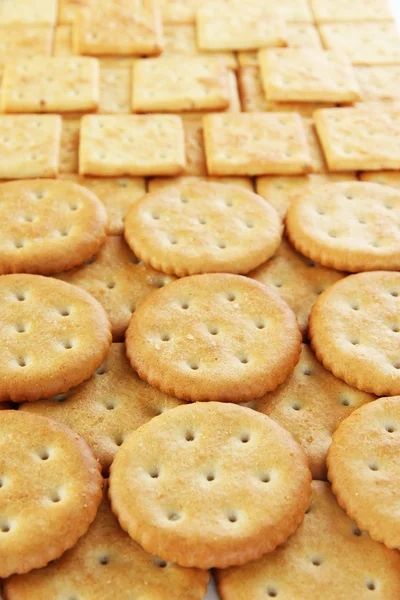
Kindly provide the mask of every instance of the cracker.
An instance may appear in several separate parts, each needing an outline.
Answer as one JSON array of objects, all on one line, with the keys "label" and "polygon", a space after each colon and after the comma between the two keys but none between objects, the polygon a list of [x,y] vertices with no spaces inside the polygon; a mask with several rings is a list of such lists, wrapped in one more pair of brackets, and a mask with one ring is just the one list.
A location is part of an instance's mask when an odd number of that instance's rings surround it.
[{"label": "cracker", "polygon": [[359,178],[360,176],[361,181],[366,181],[380,184],[390,186],[396,188],[400,188],[400,173],[396,172],[383,172],[376,171],[378,172],[368,172],[360,173]]},{"label": "cracker", "polygon": [[100,67],[99,91],[100,95],[99,100],[98,112],[102,114],[129,114],[131,111],[131,71],[130,67],[120,67],[116,68]]},{"label": "cracker", "polygon": [[389,398],[381,398],[360,408],[342,423],[334,435],[328,455],[328,476],[332,483],[332,488],[337,497],[338,502],[355,521],[360,529],[367,531],[372,538],[383,543],[389,548],[398,548],[400,544],[400,524],[397,510],[399,495],[397,483],[399,468],[397,459],[400,446],[399,432],[400,396],[396,396]]},{"label": "cracker", "polygon": [[352,0],[352,3],[347,0],[310,0],[312,9],[315,19],[318,23],[329,22],[385,21],[394,19],[389,4],[386,0]]},{"label": "cracker", "polygon": [[251,179],[246,177],[219,177],[197,176],[198,177],[190,176],[181,176],[183,177],[167,178],[154,178],[149,180],[148,185],[148,192],[155,192],[171,186],[175,187],[187,183],[192,183],[196,181],[206,181],[238,186],[249,191],[254,191]]},{"label": "cracker", "polygon": [[153,600],[179,600],[186,598],[202,600],[205,596],[210,574],[198,569],[186,569],[163,561],[148,554],[125,533],[121,529],[116,518],[111,511],[108,501],[104,498],[96,517],[88,532],[75,547],[55,562],[40,570],[36,570],[24,576],[15,576],[7,580],[5,591],[11,600],[54,598],[61,597],[69,598],[90,597],[111,600],[115,598],[143,597],[147,596]]},{"label": "cracker", "polygon": [[0,25],[13,25],[18,24],[35,25],[44,24],[54,26],[57,18],[57,0],[35,0],[27,3],[26,0],[14,0],[10,1],[3,1],[0,5]]},{"label": "cracker", "polygon": [[223,109],[228,107],[229,101],[227,86],[227,71],[223,64],[198,57],[187,57],[183,62],[181,56],[171,56],[152,59],[137,60],[133,66],[132,111],[137,112],[175,112],[185,110]]},{"label": "cracker", "polygon": [[396,101],[400,96],[400,65],[385,65],[383,66],[362,66],[354,68],[355,75],[358,81],[361,91],[361,96],[364,101]]},{"label": "cracker", "polygon": [[64,118],[62,122],[61,142],[60,151],[60,173],[77,173],[79,166],[79,150],[80,128],[80,118]]},{"label": "cracker", "polygon": [[44,415],[69,427],[85,439],[102,466],[104,472],[107,472],[118,449],[134,430],[158,415],[181,404],[181,401],[166,395],[142,381],[132,369],[126,357],[123,343],[113,343],[105,360],[90,379],[67,393],[45,400],[22,404],[20,409],[38,415]]},{"label": "cracker", "polygon": [[91,5],[95,5],[95,0],[58,0],[59,9],[58,16],[58,22],[62,24],[67,24],[71,25],[74,23],[76,15],[80,8],[85,7],[90,7]]},{"label": "cracker", "polygon": [[199,49],[208,51],[229,50],[252,50],[268,46],[287,46],[285,24],[283,20],[271,14],[271,9],[250,4],[244,8],[239,4],[214,1],[206,3],[197,10],[196,17],[197,39]]},{"label": "cracker", "polygon": [[107,115],[103,116],[83,116],[81,126],[80,163],[80,175],[118,176],[131,175],[136,176],[177,175],[182,171],[185,165],[184,135],[182,122],[180,118],[174,115]]},{"label": "cracker", "polygon": [[51,56],[53,33],[53,28],[49,25],[32,25],[16,24],[11,26],[11,25],[0,26],[0,66],[12,57],[12,59],[31,58],[34,56]]},{"label": "cracker", "polygon": [[72,25],[58,25],[55,29],[54,35],[54,39],[53,56],[73,56],[72,39]]},{"label": "cracker", "polygon": [[61,393],[89,378],[105,357],[111,340],[110,326],[105,313],[100,304],[84,291],[64,282],[42,276],[17,274],[19,275],[5,275],[0,278],[0,313],[3,335],[0,351],[0,400],[29,401]]},{"label": "cracker", "polygon": [[77,13],[74,24],[73,37],[75,53],[94,56],[111,55],[159,55],[162,50],[162,30],[160,14],[154,0],[144,0],[140,2],[134,2],[134,9],[130,3],[126,4],[107,2],[101,7],[96,3],[91,7],[82,9]]},{"label": "cracker", "polygon": [[164,274],[141,262],[133,253],[122,238],[117,236],[110,236],[97,254],[79,268],[62,273],[59,278],[67,282],[80,287],[89,293],[102,304],[111,324],[113,337],[116,341],[123,340],[125,332],[132,314],[147,295],[154,290],[164,286],[175,278]]},{"label": "cracker", "polygon": [[[286,22],[307,23],[313,23],[314,19],[310,8],[308,0],[281,0],[277,4],[274,0],[270,0],[271,5],[271,9],[281,16]],[[265,0],[256,0],[261,4],[265,4]]]},{"label": "cracker", "polygon": [[360,531],[355,524],[338,505],[327,483],[320,481],[313,481],[311,503],[302,524],[286,544],[256,562],[252,562],[242,567],[216,571],[220,596],[225,600],[234,600],[272,598],[281,596],[298,600],[309,600],[315,598],[330,600],[366,599],[375,595],[382,598],[390,598],[394,590],[398,589],[400,581],[399,571],[400,563],[399,554],[372,540],[367,534]]},{"label": "cracker", "polygon": [[308,118],[304,118],[303,123],[310,152],[312,163],[312,169],[313,173],[325,173],[327,170],[327,168],[324,157],[315,128],[313,119]]},{"label": "cracker", "polygon": [[87,530],[94,519],[101,499],[102,478],[99,471],[99,466],[86,443],[68,428],[47,418],[12,410],[0,411],[0,426],[2,431],[0,461],[2,492],[0,502],[2,540],[0,554],[0,575],[3,579],[14,573],[24,573],[43,566],[57,558],[66,550],[72,547]]},{"label": "cracker", "polygon": [[257,113],[219,114],[206,115],[203,120],[207,164],[209,175],[249,175],[274,174],[296,174],[309,172],[312,168],[311,159],[303,125],[300,116],[295,113],[284,113],[276,114]]},{"label": "cracker", "polygon": [[396,25],[391,22],[361,22],[359,23],[346,23],[324,24],[320,25],[319,30],[324,47],[330,49],[340,51],[345,53],[354,65],[373,65],[400,64],[400,37]]},{"label": "cracker", "polygon": [[195,22],[195,11],[198,5],[197,0],[161,0],[160,5],[162,13],[162,19],[165,24],[189,24]]},{"label": "cracker", "polygon": [[225,66],[230,69],[237,69],[237,61],[234,52],[206,53],[201,53],[197,47],[195,26],[192,24],[181,24],[179,25],[164,25],[163,30],[163,37],[164,43],[163,56],[171,55],[190,56],[201,56],[208,59],[209,61],[218,60],[222,61]]},{"label": "cracker", "polygon": [[303,116],[312,117],[313,113],[318,109],[333,106],[333,103],[327,103],[283,102],[279,102],[267,101],[262,86],[260,71],[258,67],[243,67],[239,69],[238,75],[239,87],[243,111],[246,112],[297,112]]},{"label": "cracker", "polygon": [[297,47],[321,49],[322,47],[322,43],[317,29],[312,23],[293,23],[289,22],[287,25],[287,41],[289,47]]},{"label": "cracker", "polygon": [[327,182],[346,181],[354,181],[357,179],[355,174],[349,173],[338,173],[336,174],[313,174],[306,176],[285,176],[281,177],[277,176],[265,176],[256,178],[256,189],[257,193],[266,199],[275,209],[283,220],[291,203],[296,196],[307,192],[314,189],[314,186]]},{"label": "cracker", "polygon": [[146,381],[165,392],[176,397],[189,400],[213,400],[239,402],[258,397],[276,387],[288,376],[298,361],[301,337],[294,314],[276,294],[254,280],[231,274],[193,275],[176,281],[146,298],[132,317],[126,334],[127,354],[133,367]]},{"label": "cracker", "polygon": [[102,56],[98,58],[101,67],[114,69],[115,68],[120,68],[131,67],[137,58],[129,56]]},{"label": "cracker", "polygon": [[260,197],[255,194],[236,187],[207,182],[193,182],[147,194],[132,207],[125,222],[125,238],[137,257],[153,267],[163,272],[182,276],[208,272],[246,273],[272,256],[279,245],[282,233],[282,227],[278,216],[273,208]]},{"label": "cracker", "polygon": [[122,235],[124,228],[124,224],[125,218],[130,208],[139,198],[145,194],[146,190],[144,179],[127,177],[121,178],[101,178],[87,177],[76,175],[63,175],[62,178],[74,181],[76,183],[87,188],[94,193],[103,204],[106,210],[107,218],[106,233],[109,235]]},{"label": "cracker", "polygon": [[263,86],[268,100],[291,102],[295,101],[306,102],[353,102],[360,99],[360,91],[350,62],[344,55],[333,51],[304,48],[286,48],[282,49],[264,49],[259,52],[259,59]]},{"label": "cracker", "polygon": [[399,317],[400,273],[379,271],[361,273],[344,278],[322,294],[314,305],[310,317],[309,332],[312,346],[319,361],[335,375],[358,389],[379,395],[397,395],[400,390],[400,340],[398,332],[400,328]]},{"label": "cracker", "polygon": [[382,270],[400,270],[400,192],[391,188],[367,182],[344,182],[342,183],[330,183],[298,195],[289,207],[286,219],[286,228],[289,239],[299,252],[328,267],[351,272]]},{"label": "cracker", "polygon": [[313,479],[326,479],[326,458],[333,434],[342,421],[348,417],[354,410],[366,403],[376,399],[376,397],[351,387],[341,380],[336,378],[317,361],[311,349],[307,344],[303,344],[300,359],[293,372],[289,377],[276,391],[268,393],[256,403],[256,410],[269,416],[292,434],[294,438],[300,445],[308,461]]},{"label": "cracker", "polygon": [[68,58],[60,57],[40,58],[21,60],[7,64],[4,71],[2,94],[2,109],[5,113],[22,112],[60,112],[91,111],[97,108],[99,100],[99,68],[98,61],[90,58],[74,57]]},{"label": "cracker", "polygon": [[286,302],[296,315],[303,337],[307,337],[308,320],[313,304],[321,293],[327,288],[343,277],[343,273],[324,267],[310,260],[298,253],[294,249],[284,237],[277,251],[271,259],[250,273],[249,276],[272,289]]},{"label": "cracker", "polygon": [[239,67],[259,67],[258,56],[258,52],[257,50],[255,51],[242,51],[237,53],[238,59]]},{"label": "cracker", "polygon": [[399,169],[400,165],[400,106],[385,104],[373,106],[366,105],[355,108],[336,108],[320,110],[314,113],[314,119],[318,134],[329,169],[333,171]]},{"label": "cracker", "polygon": [[96,196],[87,190],[71,182],[55,180],[22,180],[0,184],[0,274],[24,272],[29,273],[52,274],[81,264],[99,250],[105,239],[106,212]]},{"label": "cracker", "polygon": [[193,176],[207,176],[207,171],[205,153],[202,121],[202,117],[187,117],[183,116],[182,119],[184,129],[185,141],[185,145],[186,165],[183,171],[184,175]]},{"label": "cracker", "polygon": [[237,79],[235,73],[229,70],[228,75],[228,80],[227,82],[229,98],[229,105],[226,112],[241,112],[241,104],[240,99]]},{"label": "cracker", "polygon": [[[119,450],[111,467],[110,494],[113,509],[122,527],[149,552],[182,565],[204,568],[242,564],[272,550],[294,531],[303,518],[310,491],[310,476],[303,453],[290,435],[272,420],[250,409],[230,404],[210,403],[196,403],[178,407],[161,415],[134,432]],[[172,461],[178,460],[179,469],[171,468]]]},{"label": "cracker", "polygon": [[34,177],[54,177],[58,174],[59,164],[60,145],[62,121],[59,115],[0,115],[0,179],[24,179]]}]

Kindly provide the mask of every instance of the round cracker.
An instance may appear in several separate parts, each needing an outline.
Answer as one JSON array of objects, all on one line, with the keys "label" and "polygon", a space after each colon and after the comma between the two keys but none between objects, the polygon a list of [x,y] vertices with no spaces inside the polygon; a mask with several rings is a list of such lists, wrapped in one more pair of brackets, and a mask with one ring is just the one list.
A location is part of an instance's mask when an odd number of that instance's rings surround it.
[{"label": "round cracker", "polygon": [[100,304],[86,292],[67,283],[38,275],[20,274],[0,276],[0,327],[2,342],[0,349],[0,400],[29,401],[61,393],[89,378],[102,362],[108,350],[111,340],[110,326],[105,313]]},{"label": "round cracker", "polygon": [[171,187],[146,195],[133,205],[125,221],[125,239],[138,257],[158,270],[180,276],[208,272],[246,273],[272,256],[279,245],[282,233],[282,227],[279,217],[271,205],[258,195],[239,187],[216,183],[196,181],[191,183],[183,183],[178,187]]},{"label": "round cracker", "polygon": [[107,218],[104,207],[95,195],[87,189],[70,181],[40,179],[36,180],[20,180],[0,184],[0,274],[15,273],[34,273],[46,275],[55,273],[81,264],[99,250],[106,237],[105,230]]},{"label": "round cracker", "polygon": [[389,270],[400,270],[400,192],[392,188],[368,182],[350,182],[331,183],[311,189],[297,197],[290,206],[286,218],[286,228],[288,237],[298,251],[325,266],[345,271],[354,272],[384,269]]},{"label": "round cracker", "polygon": [[328,287],[343,277],[343,273],[322,266],[296,252],[287,240],[283,238],[277,251],[271,259],[250,273],[249,276],[272,288],[289,306],[296,315],[303,337],[307,337],[308,320],[312,306],[319,295]]},{"label": "round cracker", "polygon": [[231,274],[205,274],[182,278],[155,292],[142,303],[132,318],[126,334],[127,355],[139,376],[168,394],[182,399],[200,401],[214,400],[240,402],[259,397],[278,386],[292,371],[299,358],[301,341],[301,335],[294,315],[285,302],[265,286],[251,279]]},{"label": "round cracker", "polygon": [[48,562],[57,558],[66,550],[72,547],[87,530],[94,519],[101,499],[102,478],[99,465],[84,440],[66,427],[47,418],[12,410],[0,412],[0,577],[4,578],[13,573],[25,573],[33,569],[45,566]]},{"label": "round cracker", "polygon": [[309,333],[312,346],[319,361],[335,375],[358,389],[378,395],[395,395],[400,393],[400,273],[380,271],[351,275],[339,281],[324,292],[313,306],[310,317]]},{"label": "round cracker", "polygon": [[328,476],[339,503],[357,523],[360,529],[368,531],[372,538],[383,543],[390,548],[400,548],[400,519],[398,509],[400,498],[398,479],[400,475],[399,455],[400,451],[400,395],[388,398],[382,398],[360,408],[342,423],[333,436],[333,440],[328,455]]},{"label": "round cracker", "polygon": [[66,599],[128,600],[132,598],[148,598],[152,600],[181,600],[185,598],[192,600],[203,600],[205,595],[210,576],[208,572],[197,569],[187,569],[164,561],[147,553],[122,530],[111,510],[107,500],[103,499],[95,520],[86,534],[79,541],[75,547],[64,554],[61,558],[44,568],[25,575],[14,575],[5,581],[4,590],[8,600],[21,600]]},{"label": "round cracker", "polygon": [[326,479],[326,456],[332,439],[332,435],[342,421],[356,409],[365,403],[374,400],[375,396],[355,389],[333,375],[322,366],[316,359],[310,347],[304,343],[300,359],[293,372],[282,385],[273,392],[267,394],[262,398],[256,401],[254,408],[272,418],[293,435],[294,439],[299,443],[308,459],[309,466],[314,479]]},{"label": "round cracker", "polygon": [[307,511],[303,522],[293,536],[280,548],[256,561],[238,568],[233,567],[216,573],[221,600],[268,600],[272,598],[303,600],[319,599],[328,600],[365,600],[376,597],[387,600],[396,598],[400,584],[400,555],[373,540],[365,533],[361,532],[355,524],[337,504],[328,484],[320,481],[313,481],[311,503]]},{"label": "round cracker", "polygon": [[102,465],[104,471],[107,472],[119,447],[131,432],[154,417],[182,403],[182,401],[166,395],[141,380],[131,367],[126,357],[123,343],[113,343],[105,360],[90,379],[74,389],[50,399],[23,404],[20,409],[36,414],[41,414],[63,423],[75,431],[85,439]]},{"label": "round cracker", "polygon": [[112,507],[122,526],[145,550],[162,558],[182,565],[203,568],[218,566],[222,568],[256,559],[285,541],[302,520],[309,497],[311,476],[303,453],[290,434],[266,416],[238,405],[211,402],[180,406],[159,416],[132,433],[119,450],[111,467],[110,488]]},{"label": "round cracker", "polygon": [[150,292],[163,286],[176,278],[162,273],[145,264],[136,257],[122,238],[117,236],[109,236],[97,255],[92,257],[86,264],[72,271],[65,272],[59,275],[58,278],[83,288],[101,303],[106,312],[111,323],[114,342],[123,340],[125,332],[132,314],[141,302]]}]

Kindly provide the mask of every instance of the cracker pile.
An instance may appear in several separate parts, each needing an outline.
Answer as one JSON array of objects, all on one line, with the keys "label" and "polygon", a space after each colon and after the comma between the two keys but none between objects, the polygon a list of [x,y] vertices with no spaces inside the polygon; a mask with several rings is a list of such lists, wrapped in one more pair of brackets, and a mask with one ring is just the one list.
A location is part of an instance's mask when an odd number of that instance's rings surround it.
[{"label": "cracker pile", "polygon": [[380,0],[81,0],[5,0],[0,3],[0,573],[4,600],[203,600],[213,568],[220,600],[392,600],[400,595],[399,457],[400,453],[400,36],[387,4]]}]

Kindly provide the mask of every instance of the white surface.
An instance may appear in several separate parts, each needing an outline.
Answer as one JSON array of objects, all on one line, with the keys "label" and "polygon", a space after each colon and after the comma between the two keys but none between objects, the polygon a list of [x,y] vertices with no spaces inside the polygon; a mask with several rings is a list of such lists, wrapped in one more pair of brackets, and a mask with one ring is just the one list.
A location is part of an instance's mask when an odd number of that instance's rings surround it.
[{"label": "white surface", "polygon": [[[205,600],[220,600],[215,587],[215,583],[212,579]],[[400,24],[400,0],[389,0],[395,17],[398,24]],[[348,0],[350,2],[352,1]]]}]

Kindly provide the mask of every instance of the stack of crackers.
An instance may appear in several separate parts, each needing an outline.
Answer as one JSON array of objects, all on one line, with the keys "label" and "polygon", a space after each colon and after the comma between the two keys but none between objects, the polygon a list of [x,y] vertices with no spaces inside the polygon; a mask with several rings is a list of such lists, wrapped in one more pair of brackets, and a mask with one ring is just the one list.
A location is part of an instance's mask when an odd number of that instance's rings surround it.
[{"label": "stack of crackers", "polygon": [[379,0],[80,0],[3,0],[0,5],[0,572],[4,600],[204,600],[213,568],[221,600],[392,600],[400,595],[400,272],[400,37],[387,4]]}]

